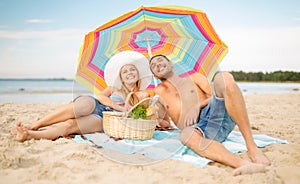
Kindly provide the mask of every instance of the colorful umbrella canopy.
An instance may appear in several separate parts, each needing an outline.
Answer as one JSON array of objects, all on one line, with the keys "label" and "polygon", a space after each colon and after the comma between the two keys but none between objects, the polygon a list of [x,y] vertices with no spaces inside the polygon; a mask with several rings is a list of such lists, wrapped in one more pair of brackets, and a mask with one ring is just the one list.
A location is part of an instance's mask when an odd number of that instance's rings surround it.
[{"label": "colorful umbrella canopy", "polygon": [[210,23],[205,13],[199,10],[180,6],[167,6],[149,7],[141,6],[135,10],[124,14],[121,16],[107,22],[86,35],[80,51],[79,60],[76,77],[76,80],[90,89],[95,93],[97,93],[104,89],[107,85],[104,80],[104,70],[107,62],[116,53],[126,50],[131,50],[139,52],[149,58],[153,55],[162,54],[167,56],[174,64],[174,68],[177,74],[181,76],[185,76],[197,72],[204,74],[209,78],[212,77],[219,63],[228,51],[228,47],[221,40]]}]

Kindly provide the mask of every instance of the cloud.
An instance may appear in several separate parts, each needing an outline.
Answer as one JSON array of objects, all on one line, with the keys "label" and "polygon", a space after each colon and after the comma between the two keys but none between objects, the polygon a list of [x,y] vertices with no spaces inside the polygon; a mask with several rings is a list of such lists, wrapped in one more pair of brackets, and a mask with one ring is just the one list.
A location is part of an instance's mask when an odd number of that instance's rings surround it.
[{"label": "cloud", "polygon": [[264,29],[260,28],[246,29],[235,28],[220,30],[221,35],[220,36],[223,40],[229,47],[229,52],[221,63],[221,69],[230,70],[259,71],[289,70],[293,70],[300,71],[299,59],[298,54],[300,39],[300,27],[288,27],[286,28],[274,28]]},{"label": "cloud", "polygon": [[54,22],[52,20],[48,19],[29,19],[24,21],[27,23],[34,23],[32,24],[41,23],[49,23]]},{"label": "cloud", "polygon": [[295,17],[291,19],[294,21],[300,21],[300,17]]},{"label": "cloud", "polygon": [[76,69],[79,52],[84,36],[89,31],[78,29],[59,29],[61,30],[41,31],[33,31],[29,30],[23,31],[0,31],[0,77],[9,78],[18,78],[23,77],[27,78],[43,77],[47,78],[56,77],[60,77],[73,78]]},{"label": "cloud", "polygon": [[0,40],[1,38],[10,39],[54,39],[62,39],[64,40],[69,39],[73,39],[74,37],[78,37],[80,34],[82,37],[88,32],[87,30],[79,29],[60,29],[60,30],[40,31],[28,30],[14,31],[0,30]]},{"label": "cloud", "polygon": [[[77,61],[80,47],[83,41],[84,35],[91,30],[77,29],[64,29],[45,31],[35,31],[31,30],[19,31],[6,31],[0,29],[0,77],[44,77],[48,78],[55,77],[60,77],[73,78],[76,70]],[[295,70],[300,71],[299,59],[298,54],[300,39],[300,27],[295,28],[276,28],[264,29],[258,28],[254,29],[238,28],[218,29],[218,33],[221,38],[229,47],[229,52],[225,57],[221,63],[221,70],[268,71],[272,71],[280,69],[285,70]]]}]

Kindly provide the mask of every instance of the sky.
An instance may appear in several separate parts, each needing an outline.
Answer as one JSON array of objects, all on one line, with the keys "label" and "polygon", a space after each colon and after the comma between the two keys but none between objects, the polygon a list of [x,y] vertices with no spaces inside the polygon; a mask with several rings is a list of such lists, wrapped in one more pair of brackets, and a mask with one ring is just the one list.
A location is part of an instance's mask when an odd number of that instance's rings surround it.
[{"label": "sky", "polygon": [[78,62],[79,51],[85,34],[112,19],[137,8],[142,5],[146,6],[167,5],[179,5],[191,7],[205,12],[220,38],[229,46],[229,51],[220,64],[220,69],[225,71],[270,72],[279,70],[300,72],[299,48],[300,44],[300,0],[294,0],[184,0],[69,0],[0,0],[0,78],[63,78],[74,79]]}]

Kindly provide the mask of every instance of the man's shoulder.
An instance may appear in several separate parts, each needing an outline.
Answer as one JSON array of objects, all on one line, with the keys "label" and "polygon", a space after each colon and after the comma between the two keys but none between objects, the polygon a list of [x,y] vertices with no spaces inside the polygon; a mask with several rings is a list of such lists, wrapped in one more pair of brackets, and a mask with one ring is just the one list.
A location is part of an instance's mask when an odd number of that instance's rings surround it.
[{"label": "man's shoulder", "polygon": [[191,73],[190,78],[197,77],[204,77],[205,79],[205,75],[204,75],[200,73],[197,72],[192,74]]},{"label": "man's shoulder", "polygon": [[206,77],[202,74],[198,73],[194,73],[190,75],[189,78],[194,81],[201,80],[202,79],[206,79]]},{"label": "man's shoulder", "polygon": [[159,93],[166,91],[169,87],[168,81],[165,81],[159,84],[159,85],[154,88],[154,93],[158,94]]},{"label": "man's shoulder", "polygon": [[164,90],[164,88],[163,84],[161,84],[157,86],[154,88],[154,93],[156,93],[156,94]]}]

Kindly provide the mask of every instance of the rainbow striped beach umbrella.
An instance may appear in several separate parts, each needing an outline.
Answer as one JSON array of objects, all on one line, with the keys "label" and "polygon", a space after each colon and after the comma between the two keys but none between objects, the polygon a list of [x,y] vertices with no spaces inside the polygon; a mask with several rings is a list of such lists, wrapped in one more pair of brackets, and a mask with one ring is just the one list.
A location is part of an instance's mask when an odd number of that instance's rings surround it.
[{"label": "rainbow striped beach umbrella", "polygon": [[[104,80],[104,70],[107,63],[112,56],[122,51],[131,50],[139,52],[149,58],[153,55],[162,54],[167,56],[174,64],[174,69],[179,76],[184,76],[199,72],[211,79],[220,62],[227,52],[228,48],[224,42],[222,42],[209,21],[205,13],[199,10],[180,6],[165,6],[149,7],[141,6],[135,10],[131,11],[111,20],[85,35],[84,41],[80,50],[79,59],[76,76],[77,81],[87,87],[96,94],[103,90],[107,85]],[[155,84],[153,80],[152,87]]]}]

